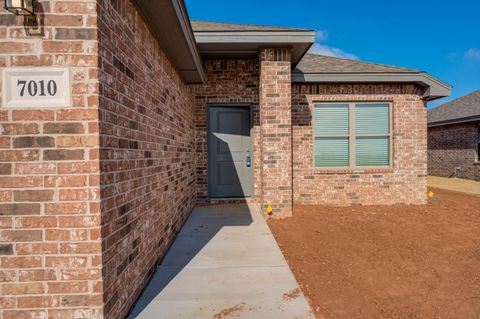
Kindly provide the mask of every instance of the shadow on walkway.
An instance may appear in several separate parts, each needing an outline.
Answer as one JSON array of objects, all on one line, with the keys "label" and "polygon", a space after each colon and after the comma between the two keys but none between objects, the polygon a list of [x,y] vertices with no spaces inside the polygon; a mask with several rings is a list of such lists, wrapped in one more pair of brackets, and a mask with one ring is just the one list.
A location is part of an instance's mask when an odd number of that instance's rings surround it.
[{"label": "shadow on walkway", "polygon": [[252,222],[252,216],[249,205],[244,204],[202,206],[195,208],[191,215],[185,224],[162,262],[158,267],[156,272],[148,286],[143,293],[128,318],[136,318],[151,302],[155,297],[159,296],[168,284],[188,265],[203,264],[203,262],[210,262],[207,257],[199,256],[195,259],[199,253],[224,227],[249,226]]}]

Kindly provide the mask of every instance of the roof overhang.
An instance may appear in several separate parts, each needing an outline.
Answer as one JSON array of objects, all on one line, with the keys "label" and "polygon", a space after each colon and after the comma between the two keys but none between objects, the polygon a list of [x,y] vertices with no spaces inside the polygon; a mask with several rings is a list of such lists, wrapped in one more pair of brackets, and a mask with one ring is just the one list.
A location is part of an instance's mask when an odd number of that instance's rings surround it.
[{"label": "roof overhang", "polygon": [[448,125],[459,124],[474,122],[479,122],[480,120],[480,115],[475,115],[477,116],[471,116],[460,118],[445,120],[433,122],[428,122],[428,127],[432,127]]},{"label": "roof overhang", "polygon": [[235,58],[253,58],[258,59],[258,53],[261,48],[272,47],[292,47],[292,65],[295,66],[301,59],[315,41],[315,31],[311,30],[296,30],[294,31],[195,31],[194,33],[197,45],[203,58],[208,59]]},{"label": "roof overhang", "polygon": [[155,1],[149,0],[133,0],[144,20],[168,57],[175,67],[183,80],[187,83],[201,83],[205,81],[205,77],[200,56],[196,46],[187,11],[183,0],[159,0]]},{"label": "roof overhang", "polygon": [[292,75],[292,82],[295,83],[414,83],[425,88],[423,97],[429,101],[448,96],[451,94],[451,86],[439,80],[424,72],[414,73],[308,73],[294,72]]}]

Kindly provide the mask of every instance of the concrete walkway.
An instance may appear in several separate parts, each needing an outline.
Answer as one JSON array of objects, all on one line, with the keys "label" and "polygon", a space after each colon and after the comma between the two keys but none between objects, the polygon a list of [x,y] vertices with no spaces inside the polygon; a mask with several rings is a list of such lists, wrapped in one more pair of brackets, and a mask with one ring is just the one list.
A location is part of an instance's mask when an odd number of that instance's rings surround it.
[{"label": "concrete walkway", "polygon": [[178,236],[171,249],[157,271],[129,318],[160,319],[190,318],[201,319],[223,319],[230,318],[253,319],[259,318],[264,319],[315,319],[308,304],[269,229],[260,213],[258,206],[254,205],[241,204],[239,205],[221,205],[196,208]]},{"label": "concrete walkway", "polygon": [[480,195],[480,182],[476,181],[469,180],[456,178],[451,178],[432,176],[428,176],[428,186],[431,187],[449,190],[455,191],[462,192],[475,195]]}]

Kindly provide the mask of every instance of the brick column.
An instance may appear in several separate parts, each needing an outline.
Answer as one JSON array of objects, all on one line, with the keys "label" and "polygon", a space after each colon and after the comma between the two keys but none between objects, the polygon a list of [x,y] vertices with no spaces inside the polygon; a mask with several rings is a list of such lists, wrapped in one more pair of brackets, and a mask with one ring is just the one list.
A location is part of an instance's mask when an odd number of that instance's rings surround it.
[{"label": "brick column", "polygon": [[266,209],[268,205],[272,205],[274,217],[283,217],[292,215],[292,151],[291,112],[291,48],[267,48],[260,51],[260,119],[262,139],[261,143],[262,151],[262,209]]}]

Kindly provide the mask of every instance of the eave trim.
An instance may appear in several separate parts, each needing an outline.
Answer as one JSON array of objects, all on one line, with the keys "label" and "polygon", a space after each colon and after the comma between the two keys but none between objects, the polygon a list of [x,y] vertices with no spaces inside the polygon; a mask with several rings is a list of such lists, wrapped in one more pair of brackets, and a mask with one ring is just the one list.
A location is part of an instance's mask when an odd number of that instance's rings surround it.
[{"label": "eave trim", "polygon": [[458,124],[468,123],[473,122],[480,121],[480,115],[476,115],[474,116],[470,116],[461,118],[445,120],[432,122],[428,123],[428,127],[433,127],[449,125]]},{"label": "eave trim", "polygon": [[203,69],[203,64],[198,50],[196,44],[195,37],[193,31],[191,27],[190,20],[183,0],[171,0],[178,18],[184,34],[186,39],[196,67],[200,76],[202,83],[206,83],[206,76]]},{"label": "eave trim", "polygon": [[315,43],[315,31],[307,31],[206,31],[194,32],[196,42],[204,44],[205,43],[262,43],[266,44],[275,43],[282,43],[286,45],[297,43]]},{"label": "eave trim", "polygon": [[431,100],[451,95],[451,86],[446,83],[439,80],[424,72],[416,73],[310,73],[292,72],[292,82],[295,83],[416,83],[426,88],[424,95],[424,98]]},{"label": "eave trim", "polygon": [[[169,6],[170,13],[173,19],[177,20],[180,27],[180,29],[176,29],[182,34],[186,45],[186,49],[192,60],[191,61],[195,67],[194,69],[188,68],[189,69],[182,68],[182,63],[175,61],[175,56],[169,56],[170,61],[172,61],[181,77],[186,83],[205,83],[206,77],[203,69],[203,65],[195,40],[186,8],[184,4],[183,0],[162,0],[161,5]],[[133,0],[133,2],[152,33],[161,46],[166,44],[162,34],[163,30],[161,24],[158,19],[157,13],[149,8],[152,3],[147,0]],[[194,79],[191,79],[192,74],[195,74]]]}]

